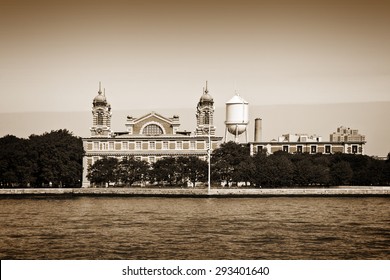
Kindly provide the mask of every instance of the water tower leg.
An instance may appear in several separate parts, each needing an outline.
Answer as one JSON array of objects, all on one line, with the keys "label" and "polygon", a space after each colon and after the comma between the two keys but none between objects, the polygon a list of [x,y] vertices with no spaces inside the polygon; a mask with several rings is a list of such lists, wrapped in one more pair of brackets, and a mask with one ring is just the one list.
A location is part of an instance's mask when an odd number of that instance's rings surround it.
[{"label": "water tower leg", "polygon": [[235,142],[238,143],[239,142],[238,139],[238,126],[236,123],[236,129]]},{"label": "water tower leg", "polygon": [[227,140],[227,132],[228,130],[226,125],[225,127],[225,139],[224,141],[226,144]]}]

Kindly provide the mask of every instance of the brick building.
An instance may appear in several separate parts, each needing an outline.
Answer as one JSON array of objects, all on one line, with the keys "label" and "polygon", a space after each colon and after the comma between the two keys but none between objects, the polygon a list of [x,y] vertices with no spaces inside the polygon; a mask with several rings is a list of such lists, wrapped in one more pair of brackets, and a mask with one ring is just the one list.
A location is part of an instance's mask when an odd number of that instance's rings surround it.
[{"label": "brick building", "polygon": [[88,167],[97,160],[103,157],[115,157],[119,159],[128,156],[133,156],[139,159],[152,163],[163,157],[174,156],[197,156],[205,160],[207,159],[209,143],[209,130],[210,134],[211,150],[216,149],[221,142],[222,138],[215,136],[215,127],[213,122],[214,110],[214,104],[213,97],[208,93],[207,84],[196,108],[196,128],[195,132],[180,131],[180,121],[179,116],[167,117],[161,115],[155,112],[151,112],[143,116],[136,118],[128,115],[125,125],[125,130],[120,132],[115,132],[111,130],[110,123],[112,114],[110,105],[107,101],[105,94],[101,90],[100,84],[98,94],[94,99],[92,110],[93,120],[93,124],[90,130],[92,135],[87,138],[83,138],[83,145],[86,152],[83,161],[83,187],[88,187],[90,184],[86,176]]}]

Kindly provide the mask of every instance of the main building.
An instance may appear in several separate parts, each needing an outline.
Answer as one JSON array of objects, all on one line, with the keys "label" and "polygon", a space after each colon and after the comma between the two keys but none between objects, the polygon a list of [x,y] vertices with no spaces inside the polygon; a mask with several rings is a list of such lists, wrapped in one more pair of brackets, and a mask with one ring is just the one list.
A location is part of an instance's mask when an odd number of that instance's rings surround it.
[{"label": "main building", "polygon": [[180,131],[180,117],[176,115],[169,117],[163,116],[155,112],[151,112],[143,116],[137,117],[128,116],[125,123],[125,131],[115,132],[111,130],[111,117],[112,115],[111,106],[108,102],[104,92],[102,92],[100,83],[99,86],[98,94],[94,99],[92,105],[93,124],[90,130],[90,137],[83,139],[83,145],[86,153],[83,159],[83,187],[88,187],[90,183],[87,178],[88,167],[100,158],[109,156],[121,159],[127,156],[131,156],[152,163],[163,157],[174,156],[197,156],[203,159],[207,159],[210,134],[211,150],[216,149],[222,141],[222,137],[215,136],[214,115],[214,102],[212,97],[209,93],[206,81],[206,87],[203,91],[196,108],[196,128],[194,132]]}]

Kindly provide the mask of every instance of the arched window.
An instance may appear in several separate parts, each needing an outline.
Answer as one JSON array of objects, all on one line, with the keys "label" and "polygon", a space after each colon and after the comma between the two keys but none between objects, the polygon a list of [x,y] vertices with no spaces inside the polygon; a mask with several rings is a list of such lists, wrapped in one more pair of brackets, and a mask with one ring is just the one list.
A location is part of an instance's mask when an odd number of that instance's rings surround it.
[{"label": "arched window", "polygon": [[97,125],[103,125],[103,112],[99,111],[97,114]]},{"label": "arched window", "polygon": [[143,130],[142,134],[151,135],[158,135],[163,134],[163,130],[162,129],[159,125],[155,124],[148,124]]},{"label": "arched window", "polygon": [[210,124],[210,117],[209,112],[206,111],[204,117],[204,124]]}]

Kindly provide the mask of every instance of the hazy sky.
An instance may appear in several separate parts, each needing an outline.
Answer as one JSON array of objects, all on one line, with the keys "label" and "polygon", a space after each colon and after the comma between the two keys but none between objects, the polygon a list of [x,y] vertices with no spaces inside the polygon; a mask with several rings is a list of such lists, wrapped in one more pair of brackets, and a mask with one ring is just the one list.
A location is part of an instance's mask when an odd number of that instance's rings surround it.
[{"label": "hazy sky", "polygon": [[302,1],[298,0],[272,1],[209,1],[119,0],[103,1],[94,0],[60,1],[0,0],[0,81],[1,93],[0,112],[55,111],[81,111],[90,110],[92,100],[97,92],[98,82],[101,81],[113,110],[124,110],[164,108],[194,108],[201,94],[206,78],[209,82],[210,92],[218,106],[222,106],[234,93],[235,89],[252,104],[331,103],[347,102],[390,101],[390,1],[341,1]]},{"label": "hazy sky", "polygon": [[[251,127],[255,117],[263,117],[264,142],[285,133],[318,133],[328,140],[328,135],[341,125],[354,127],[367,137],[367,153],[385,155],[390,151],[390,132],[386,125],[390,118],[390,33],[390,1],[364,0],[277,0],[239,1],[131,0],[75,0],[60,1],[0,0],[0,132],[1,136],[9,133],[24,137],[32,133],[39,133],[53,129],[67,128],[81,136],[87,136],[92,122],[90,110],[101,80],[113,112],[113,129],[123,130],[126,114],[138,117],[140,110],[163,112],[170,108],[169,117],[179,111],[183,125],[180,129],[195,130],[195,108],[207,79],[217,110],[217,135],[224,136],[223,108],[226,101],[230,99],[236,90],[250,103]],[[312,106],[270,106],[274,104],[324,104],[329,103],[345,104],[324,107]],[[74,112],[89,112],[82,114],[63,115],[46,114],[41,112]],[[368,105],[351,106],[355,102],[372,102]],[[25,112],[40,112],[37,116]]]}]

